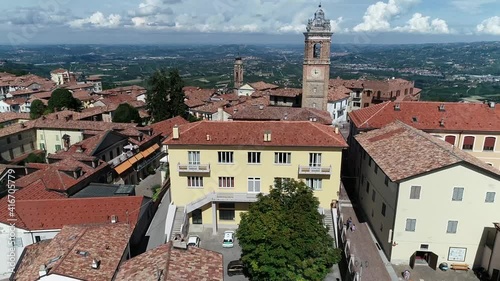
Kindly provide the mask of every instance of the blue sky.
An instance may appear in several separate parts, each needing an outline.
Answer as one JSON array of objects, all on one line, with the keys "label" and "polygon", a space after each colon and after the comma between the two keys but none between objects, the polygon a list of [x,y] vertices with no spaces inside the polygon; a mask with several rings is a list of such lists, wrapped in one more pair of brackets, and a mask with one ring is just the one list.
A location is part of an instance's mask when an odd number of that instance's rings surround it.
[{"label": "blue sky", "polygon": [[[294,43],[301,44],[306,22],[315,12],[318,6],[309,0],[91,0],[80,1],[59,0],[18,0],[14,1],[2,1],[3,16],[0,20],[0,44],[80,43],[89,44],[132,44],[195,43]],[[494,40],[500,40],[500,0],[384,0],[380,1],[360,0],[326,0],[322,5],[335,33],[334,43],[415,43]]]}]

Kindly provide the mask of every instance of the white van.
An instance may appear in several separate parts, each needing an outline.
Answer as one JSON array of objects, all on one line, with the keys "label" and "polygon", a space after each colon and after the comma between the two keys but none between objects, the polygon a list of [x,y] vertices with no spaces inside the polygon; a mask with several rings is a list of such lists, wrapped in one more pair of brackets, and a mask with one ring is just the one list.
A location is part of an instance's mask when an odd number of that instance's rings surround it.
[{"label": "white van", "polygon": [[230,248],[234,247],[234,236],[235,232],[233,231],[226,231],[224,232],[224,236],[223,245],[222,243],[223,248]]}]

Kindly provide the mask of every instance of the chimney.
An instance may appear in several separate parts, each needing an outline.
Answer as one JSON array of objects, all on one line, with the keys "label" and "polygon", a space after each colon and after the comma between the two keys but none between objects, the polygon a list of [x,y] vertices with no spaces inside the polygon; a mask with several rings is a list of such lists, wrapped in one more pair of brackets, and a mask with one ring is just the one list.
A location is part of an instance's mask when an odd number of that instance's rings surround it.
[{"label": "chimney", "polygon": [[40,264],[39,271],[39,276],[42,277],[46,275],[47,275],[47,268],[45,264],[41,265]]},{"label": "chimney", "polygon": [[206,140],[209,141],[211,140],[211,137],[208,133],[206,136]]},{"label": "chimney", "polygon": [[335,126],[335,134],[339,134],[339,127]]},{"label": "chimney", "polygon": [[223,120],[224,118],[223,109],[224,108],[220,107],[218,109],[218,121],[225,121]]},{"label": "chimney", "polygon": [[77,167],[73,173],[74,178],[77,179],[81,176],[82,169],[81,167]]},{"label": "chimney", "polygon": [[488,103],[488,104],[490,108],[495,108],[495,102],[491,101]]},{"label": "chimney", "polygon": [[440,122],[440,126],[442,127],[446,126],[445,125],[444,119],[441,119]]},{"label": "chimney", "polygon": [[179,127],[178,125],[174,125],[172,135],[172,139],[177,140],[179,139]]},{"label": "chimney", "polygon": [[118,220],[116,215],[112,215],[111,218],[111,223],[117,223]]},{"label": "chimney", "polygon": [[143,133],[140,133],[138,137],[139,142],[142,142],[143,140]]},{"label": "chimney", "polygon": [[396,111],[400,111],[400,104],[398,103],[397,102],[394,106],[394,110]]},{"label": "chimney", "polygon": [[99,269],[100,264],[100,260],[94,258],[92,261],[91,268],[94,269]]},{"label": "chimney", "polygon": [[82,145],[80,144],[75,144],[76,150],[75,152],[80,153],[84,152],[83,151]]},{"label": "chimney", "polygon": [[26,126],[23,121],[20,126],[22,127],[20,128],[25,128]]},{"label": "chimney", "polygon": [[445,105],[444,104],[440,104],[439,107],[439,111],[444,112],[445,110]]},{"label": "chimney", "polygon": [[55,114],[55,119],[58,119],[58,114]]},{"label": "chimney", "polygon": [[259,109],[262,110],[264,109],[264,105],[259,105]]}]

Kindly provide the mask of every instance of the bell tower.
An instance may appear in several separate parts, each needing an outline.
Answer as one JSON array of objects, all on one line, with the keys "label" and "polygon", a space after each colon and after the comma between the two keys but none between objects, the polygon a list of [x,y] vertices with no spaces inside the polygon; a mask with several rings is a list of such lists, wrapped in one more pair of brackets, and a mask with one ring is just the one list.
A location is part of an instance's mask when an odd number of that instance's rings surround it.
[{"label": "bell tower", "polygon": [[237,94],[237,90],[243,85],[243,62],[241,57],[239,56],[235,58],[233,76],[234,74],[234,89],[236,92]]},{"label": "bell tower", "polygon": [[315,108],[323,110],[327,110],[330,65],[331,43],[332,33],[331,31],[330,20],[326,19],[320,4],[314,15],[314,19],[309,19],[306,29],[304,33],[305,39],[305,44],[303,68],[302,106],[302,107]]}]

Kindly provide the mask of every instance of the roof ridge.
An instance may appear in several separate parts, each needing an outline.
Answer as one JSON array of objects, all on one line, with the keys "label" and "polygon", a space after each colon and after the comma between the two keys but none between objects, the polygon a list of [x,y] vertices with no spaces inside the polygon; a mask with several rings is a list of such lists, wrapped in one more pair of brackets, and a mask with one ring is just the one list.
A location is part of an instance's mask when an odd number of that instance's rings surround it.
[{"label": "roof ridge", "polygon": [[360,127],[367,123],[367,122],[373,118],[388,105],[392,102],[386,102],[381,104],[386,104],[382,106],[380,106],[382,107],[378,110],[362,123],[358,126]]},{"label": "roof ridge", "polygon": [[[75,239],[70,247],[64,248],[61,246],[64,250],[68,249],[67,250],[61,257],[54,266],[54,267],[50,268],[53,273],[63,262],[66,257],[71,253],[74,248],[76,244],[84,235],[87,232],[88,228],[86,227],[75,226],[76,228],[80,228],[79,235],[77,233],[77,239]],[[59,240],[55,240],[56,243],[60,244]],[[54,239],[53,240],[50,242],[54,242]]]}]

